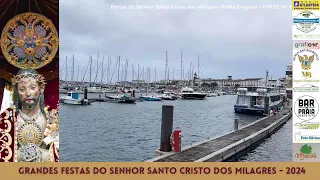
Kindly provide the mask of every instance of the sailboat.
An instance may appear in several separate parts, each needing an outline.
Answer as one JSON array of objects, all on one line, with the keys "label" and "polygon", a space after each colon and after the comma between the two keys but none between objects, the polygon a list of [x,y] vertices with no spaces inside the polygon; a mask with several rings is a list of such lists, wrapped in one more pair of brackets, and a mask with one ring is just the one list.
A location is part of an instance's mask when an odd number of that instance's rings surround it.
[{"label": "sailboat", "polygon": [[[162,99],[158,97],[154,96],[148,96],[149,88],[148,89],[149,85],[149,84],[148,82],[146,89],[147,87],[146,92],[146,96],[141,96],[140,99],[146,101],[162,101]],[[148,68],[149,77],[150,75],[149,69]]]},{"label": "sailboat", "polygon": [[[105,93],[105,97],[109,99],[110,100],[116,100],[116,101],[120,100],[123,96],[124,95],[119,95],[119,87],[117,90],[117,95],[115,96],[107,96]],[[117,63],[118,67],[118,82],[120,82],[120,76],[119,78],[120,75],[120,71],[119,73],[120,69],[120,62],[121,64],[120,56],[118,56],[118,65]]]}]

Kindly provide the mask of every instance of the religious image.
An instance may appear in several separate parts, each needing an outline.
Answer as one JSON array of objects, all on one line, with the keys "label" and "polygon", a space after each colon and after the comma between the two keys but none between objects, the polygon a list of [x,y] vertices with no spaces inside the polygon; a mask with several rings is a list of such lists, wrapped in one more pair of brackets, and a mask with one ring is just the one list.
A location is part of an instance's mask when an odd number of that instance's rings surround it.
[{"label": "religious image", "polygon": [[59,61],[58,52],[59,44],[58,25],[59,1],[46,0],[40,1],[36,4],[35,1],[28,0],[26,1],[21,1],[2,3],[0,10],[4,14],[0,18],[1,37],[0,42],[1,47],[0,56],[0,131],[0,162],[59,162],[59,126],[60,122],[58,110],[59,100]]}]

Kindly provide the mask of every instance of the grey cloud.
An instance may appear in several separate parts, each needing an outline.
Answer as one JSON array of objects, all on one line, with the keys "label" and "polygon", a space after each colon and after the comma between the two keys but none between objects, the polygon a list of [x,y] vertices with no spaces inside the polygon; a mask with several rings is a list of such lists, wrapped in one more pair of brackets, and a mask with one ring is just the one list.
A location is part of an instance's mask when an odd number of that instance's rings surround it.
[{"label": "grey cloud", "polygon": [[[170,75],[175,70],[175,78],[180,78],[180,52],[182,48],[184,53],[183,59],[185,75],[188,70],[191,60],[195,66],[193,71],[197,72],[197,56],[200,56],[200,65],[203,76],[214,78],[224,78],[231,74],[234,78],[259,77],[264,77],[267,68],[274,77],[284,77],[286,66],[291,60],[291,9],[247,10],[128,10],[115,10],[110,8],[111,4],[133,5],[152,4],[172,5],[172,1],[109,1],[97,0],[83,1],[70,0],[60,3],[60,56],[62,60],[75,54],[76,64],[83,68],[88,65],[89,55],[93,55],[93,60],[96,61],[97,53],[112,57],[114,63],[117,56],[121,55],[123,61],[129,57],[129,66],[128,70],[129,80],[131,76],[131,64],[145,68],[150,67],[152,79],[154,79],[154,67],[157,67],[157,79],[163,79],[165,66],[165,51],[168,51]],[[291,4],[291,1],[261,1],[241,1],[241,4],[254,5],[273,4]],[[213,5],[213,1],[178,1],[174,4],[188,4],[197,5],[202,4]],[[224,4],[240,4],[238,1],[225,1]],[[59,65],[64,66],[64,60]]]}]

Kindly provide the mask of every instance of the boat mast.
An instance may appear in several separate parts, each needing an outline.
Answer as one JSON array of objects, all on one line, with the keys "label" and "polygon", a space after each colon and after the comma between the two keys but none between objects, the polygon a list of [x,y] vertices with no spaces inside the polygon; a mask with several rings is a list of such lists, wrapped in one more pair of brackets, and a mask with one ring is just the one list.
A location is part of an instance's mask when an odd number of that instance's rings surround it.
[{"label": "boat mast", "polygon": [[134,69],[134,65],[132,63],[132,80],[131,81],[135,80],[134,79],[134,74],[135,76],[134,72],[135,74]]},{"label": "boat mast", "polygon": [[200,77],[199,72],[200,74],[200,69],[199,56],[198,57],[198,68],[197,77],[199,78]]},{"label": "boat mast", "polygon": [[144,82],[145,80],[145,75],[144,66],[142,70],[142,76]]},{"label": "boat mast", "polygon": [[165,70],[165,83],[167,83],[167,75],[168,63],[168,59],[167,50],[166,53],[166,57]]},{"label": "boat mast", "polygon": [[66,56],[66,73],[65,80],[67,83],[68,74],[67,61],[68,56]]},{"label": "boat mast", "polygon": [[[110,84],[112,84],[112,81],[118,67],[118,57],[117,55],[117,59],[114,66],[110,79]],[[110,62],[110,68],[111,66],[111,61]],[[111,58],[109,59],[111,60]]]},{"label": "boat mast", "polygon": [[123,82],[123,80],[124,74],[123,76],[124,72],[124,68],[122,63],[121,65],[121,70],[120,81]]},{"label": "boat mast", "polygon": [[191,85],[192,73],[192,60],[190,63],[189,76],[188,74],[189,78],[189,80],[188,78],[190,86],[193,86]]},{"label": "boat mast", "polygon": [[174,68],[173,70],[173,74],[172,72],[173,76],[172,74],[172,80],[174,80]]},{"label": "boat mast", "polygon": [[157,75],[156,66],[155,69],[155,73],[154,82],[158,81],[157,80]]},{"label": "boat mast", "polygon": [[[119,83],[119,77],[120,73],[119,75],[120,71],[119,73],[120,69],[120,62],[121,64],[120,60],[120,56],[119,55],[119,59],[118,62],[119,60],[118,65],[118,85]],[[119,88],[117,91],[117,96],[119,93]]]},{"label": "boat mast", "polygon": [[89,85],[91,88],[91,84],[92,72],[92,56],[90,56],[90,80]]},{"label": "boat mast", "polygon": [[100,83],[102,86],[104,74],[104,54],[103,56],[101,64],[102,62],[102,67],[101,65],[102,69],[101,76],[101,82]]},{"label": "boat mast", "polygon": [[120,78],[119,80],[120,76],[120,56],[118,56],[118,80],[117,80],[119,84],[119,82]]},{"label": "boat mast", "polygon": [[200,89],[200,68],[199,55],[198,57],[198,71],[197,76],[198,82],[198,86]]},{"label": "boat mast", "polygon": [[74,55],[73,55],[72,68],[72,73],[71,80],[73,83],[74,79]]},{"label": "boat mast", "polygon": [[110,76],[111,72],[110,74],[111,59],[109,55],[108,57],[108,61],[107,68],[107,84],[109,84]]},{"label": "boat mast", "polygon": [[79,82],[79,70],[80,68],[78,64],[77,77],[77,82]]},{"label": "boat mast", "polygon": [[140,79],[140,67],[138,62],[138,82]]},{"label": "boat mast", "polygon": [[127,77],[128,65],[128,59],[126,59],[125,70],[125,81],[127,81]]},{"label": "boat mast", "polygon": [[96,75],[94,81],[94,86],[96,83],[96,81],[99,81],[97,79],[99,71],[100,66],[99,65],[99,53],[98,51],[97,62],[97,66]]},{"label": "boat mast", "polygon": [[183,77],[183,58],[182,60],[183,56],[183,51],[181,48],[181,80],[185,79]]},{"label": "boat mast", "polygon": [[90,56],[90,59],[89,63],[85,69],[85,71],[82,79],[82,83],[81,83],[83,87],[85,77],[86,75],[87,70],[89,67],[91,63],[92,57],[93,56],[88,55]]}]

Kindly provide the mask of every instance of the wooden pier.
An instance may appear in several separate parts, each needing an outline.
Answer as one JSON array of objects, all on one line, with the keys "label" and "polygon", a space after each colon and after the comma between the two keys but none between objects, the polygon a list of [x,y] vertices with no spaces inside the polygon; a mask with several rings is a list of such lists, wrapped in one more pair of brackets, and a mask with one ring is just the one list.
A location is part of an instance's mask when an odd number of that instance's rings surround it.
[{"label": "wooden pier", "polygon": [[291,118],[292,114],[291,101],[289,106],[285,107],[279,112],[275,115],[267,116],[259,120],[231,133],[221,136],[217,138],[210,139],[192,146],[184,149],[180,152],[175,153],[173,152],[167,152],[162,155],[145,162],[205,162],[224,161],[230,158],[244,150],[254,145],[258,142],[270,136],[277,130],[280,128]]}]

